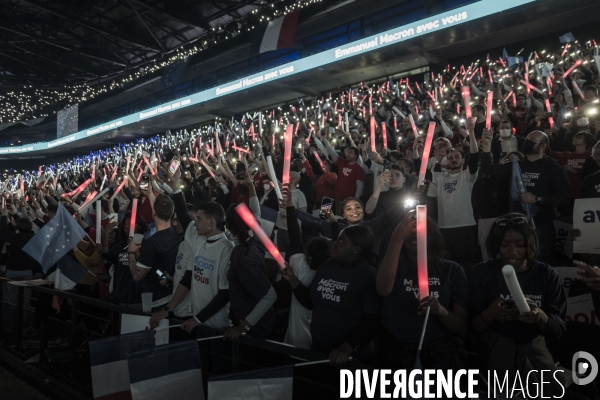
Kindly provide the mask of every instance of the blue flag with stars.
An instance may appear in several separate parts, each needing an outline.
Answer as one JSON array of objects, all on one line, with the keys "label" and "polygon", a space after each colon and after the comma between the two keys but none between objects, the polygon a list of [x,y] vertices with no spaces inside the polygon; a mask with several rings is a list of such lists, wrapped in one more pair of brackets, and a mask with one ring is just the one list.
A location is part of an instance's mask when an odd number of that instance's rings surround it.
[{"label": "blue flag with stars", "polygon": [[34,236],[23,248],[24,251],[41,264],[44,272],[45,273],[78,243],[86,236],[85,232],[68,212],[60,202],[55,216],[43,227]]}]

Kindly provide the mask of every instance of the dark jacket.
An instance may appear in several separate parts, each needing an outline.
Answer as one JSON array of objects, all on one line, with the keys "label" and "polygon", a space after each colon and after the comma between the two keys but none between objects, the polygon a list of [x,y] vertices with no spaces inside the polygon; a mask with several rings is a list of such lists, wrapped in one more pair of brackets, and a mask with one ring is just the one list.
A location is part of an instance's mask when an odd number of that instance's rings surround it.
[{"label": "dark jacket", "polygon": [[28,254],[23,251],[23,248],[35,234],[33,231],[16,232],[16,231],[11,224],[10,226],[8,217],[3,216],[0,221],[0,234],[6,242],[7,248],[7,257],[6,262],[7,270],[22,271],[31,270],[32,274],[43,273],[41,265]]}]

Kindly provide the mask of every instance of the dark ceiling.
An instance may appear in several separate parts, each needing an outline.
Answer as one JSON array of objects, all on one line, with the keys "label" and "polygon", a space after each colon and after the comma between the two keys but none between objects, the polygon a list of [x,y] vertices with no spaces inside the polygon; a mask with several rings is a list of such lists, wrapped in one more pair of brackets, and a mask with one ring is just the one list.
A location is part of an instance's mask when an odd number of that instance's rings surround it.
[{"label": "dark ceiling", "polygon": [[[240,1],[236,0],[207,1],[127,0],[63,0],[59,1],[37,0],[0,0],[0,80],[4,85],[27,84],[64,84],[97,81],[110,78],[157,60],[168,57],[176,49],[199,40],[234,33],[242,26],[237,23],[249,15],[259,6],[268,7],[273,3],[283,3],[275,0]],[[212,30],[216,27],[225,27],[228,32]]]}]

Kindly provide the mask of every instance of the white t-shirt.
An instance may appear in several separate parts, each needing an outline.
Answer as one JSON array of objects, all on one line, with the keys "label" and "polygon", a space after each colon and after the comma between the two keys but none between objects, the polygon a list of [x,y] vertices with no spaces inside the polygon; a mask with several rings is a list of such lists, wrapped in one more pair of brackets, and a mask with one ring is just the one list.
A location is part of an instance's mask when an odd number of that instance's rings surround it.
[{"label": "white t-shirt", "polygon": [[468,168],[457,174],[452,174],[445,172],[433,172],[433,183],[437,188],[438,214],[438,224],[439,228],[452,228],[476,225],[471,200],[472,189],[477,178],[477,172],[471,175]]},{"label": "white t-shirt", "polygon": [[[311,349],[312,341],[310,327],[312,316],[312,310],[307,309],[301,305],[294,295],[292,295],[289,317],[289,323],[284,342],[302,348]],[[316,272],[315,270],[311,269],[307,262],[304,253],[295,254],[290,257],[290,265],[295,274],[304,286],[309,287],[311,284]]]},{"label": "white t-shirt", "polygon": [[[305,196],[299,189],[291,190],[293,204],[296,209],[304,208],[307,207],[307,202]],[[286,210],[280,207],[276,222],[276,226],[280,229],[287,230],[287,225]]]},{"label": "white t-shirt", "polygon": [[[193,263],[193,251],[188,242],[184,240],[181,243],[178,249],[173,280],[174,293],[186,272]],[[183,300],[173,311],[174,315],[178,317],[190,317],[195,315],[192,310],[191,299],[191,292],[188,292]]]},{"label": "white t-shirt", "polygon": [[[234,246],[223,233],[208,238],[198,235],[194,224],[190,223],[185,234],[185,241],[189,243],[193,251],[193,262],[188,266],[188,270],[192,271],[191,300],[193,315],[196,315],[210,303],[220,290],[229,288],[227,275],[230,257]],[[229,315],[229,303],[203,323],[212,328],[224,328],[230,326]]]}]

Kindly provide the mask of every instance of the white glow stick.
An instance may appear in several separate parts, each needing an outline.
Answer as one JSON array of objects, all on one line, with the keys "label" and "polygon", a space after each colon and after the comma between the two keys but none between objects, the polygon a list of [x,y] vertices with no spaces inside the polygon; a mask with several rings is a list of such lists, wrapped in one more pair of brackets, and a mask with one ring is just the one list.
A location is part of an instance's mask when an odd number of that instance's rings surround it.
[{"label": "white glow stick", "polygon": [[101,243],[101,200],[97,200],[96,203],[96,243]]},{"label": "white glow stick", "polygon": [[520,312],[530,312],[530,308],[524,296],[517,278],[514,268],[510,265],[505,265],[502,269],[505,281],[510,292]]},{"label": "white glow stick", "polygon": [[269,172],[269,174],[271,177],[277,197],[279,200],[283,200],[283,199],[275,173],[271,156],[267,156],[267,161]]}]

